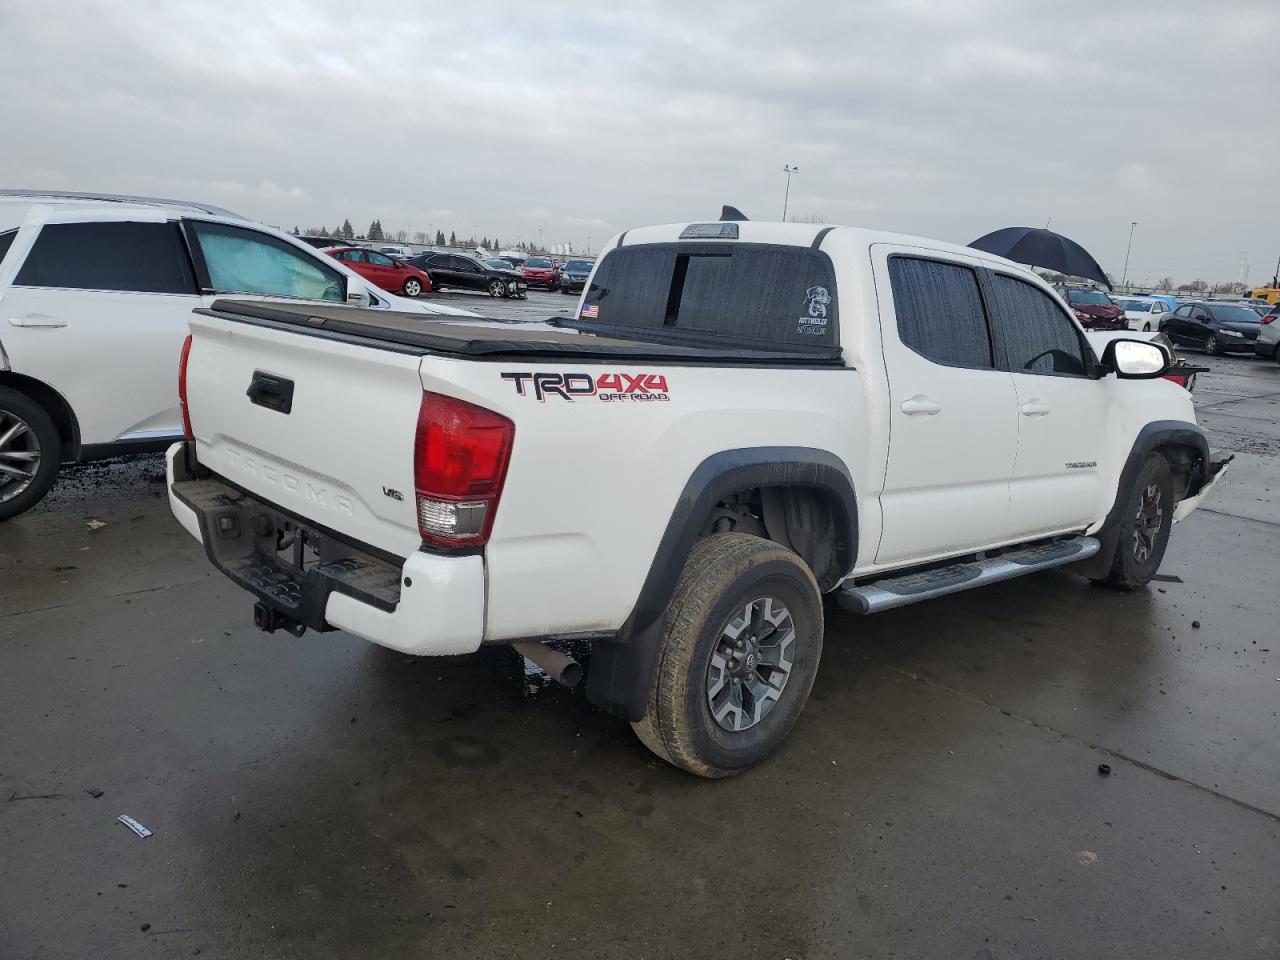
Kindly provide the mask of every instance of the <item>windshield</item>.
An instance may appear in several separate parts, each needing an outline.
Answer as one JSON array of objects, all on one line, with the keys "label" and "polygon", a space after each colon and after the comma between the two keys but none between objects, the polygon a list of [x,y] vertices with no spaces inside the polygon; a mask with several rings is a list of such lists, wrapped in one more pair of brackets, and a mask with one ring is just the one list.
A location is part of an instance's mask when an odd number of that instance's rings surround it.
[{"label": "windshield", "polygon": [[567,271],[582,272],[590,272],[592,265],[590,262],[583,260],[572,260],[567,263],[565,268]]},{"label": "windshield", "polygon": [[525,266],[537,268],[544,268],[551,267],[552,263],[549,259],[541,258],[531,258],[525,261]]},{"label": "windshield", "polygon": [[1098,291],[1086,290],[1067,290],[1067,296],[1068,302],[1072,304],[1099,305],[1111,305],[1112,301],[1104,294]]},{"label": "windshield", "polygon": [[1123,299],[1118,301],[1119,306],[1126,311],[1145,312],[1151,312],[1152,303],[1146,301],[1127,299]]},{"label": "windshield", "polygon": [[485,265],[492,269],[503,270],[511,270],[511,264],[507,261],[495,258],[484,260]]},{"label": "windshield", "polygon": [[1259,317],[1251,308],[1233,305],[1222,305],[1211,308],[1214,318],[1222,322],[1243,323],[1259,323]]}]

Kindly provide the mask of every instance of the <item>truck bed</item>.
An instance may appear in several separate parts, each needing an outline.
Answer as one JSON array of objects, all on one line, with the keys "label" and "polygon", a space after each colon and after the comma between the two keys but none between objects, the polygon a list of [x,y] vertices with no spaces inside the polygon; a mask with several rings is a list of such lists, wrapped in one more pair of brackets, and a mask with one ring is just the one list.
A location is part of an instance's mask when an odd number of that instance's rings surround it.
[{"label": "truck bed", "polygon": [[[486,318],[447,320],[427,319],[421,314],[334,305],[269,303],[220,298],[208,308],[198,308],[195,313],[331,339],[339,339],[413,355],[439,354],[485,361],[584,359],[744,365],[841,366],[842,360],[839,348],[778,348],[756,341],[725,340],[721,337],[691,335],[686,331],[616,329],[608,336],[586,329],[552,329],[543,324]],[[559,324],[575,324],[555,317]]]}]

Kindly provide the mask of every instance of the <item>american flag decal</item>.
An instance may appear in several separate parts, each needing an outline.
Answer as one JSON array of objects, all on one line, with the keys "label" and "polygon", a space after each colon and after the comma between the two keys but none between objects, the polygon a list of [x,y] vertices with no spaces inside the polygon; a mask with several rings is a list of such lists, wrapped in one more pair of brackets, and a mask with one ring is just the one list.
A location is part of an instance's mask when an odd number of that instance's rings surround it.
[{"label": "american flag decal", "polygon": [[594,319],[598,317],[599,309],[598,304],[591,304],[589,305],[585,305],[581,311],[580,318],[590,319]]}]

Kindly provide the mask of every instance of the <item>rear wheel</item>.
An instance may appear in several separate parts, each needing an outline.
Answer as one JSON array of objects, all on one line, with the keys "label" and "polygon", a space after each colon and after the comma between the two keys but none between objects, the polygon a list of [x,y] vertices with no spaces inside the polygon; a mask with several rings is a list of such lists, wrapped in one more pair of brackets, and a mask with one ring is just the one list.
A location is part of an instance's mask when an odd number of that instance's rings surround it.
[{"label": "rear wheel", "polygon": [[668,609],[646,715],[632,727],[652,752],[691,773],[712,778],[734,775],[768,756],[788,734],[807,700],[822,653],[823,617],[820,593],[811,571],[798,555],[777,543],[741,533],[715,534],[696,543],[684,568]]},{"label": "rear wheel", "polygon": [[405,281],[403,289],[404,295],[410,297],[418,297],[422,292],[422,284],[419,279],[411,277]]},{"label": "rear wheel", "polygon": [[44,409],[24,395],[12,390],[0,388],[0,520],[5,520],[22,513],[34,506],[43,498],[55,480],[61,457],[61,442],[54,422]]},{"label": "rear wheel", "polygon": [[1128,495],[1121,521],[1115,556],[1109,573],[1097,582],[1116,589],[1129,590],[1147,584],[1159,569],[1168,542],[1175,505],[1173,480],[1168,461],[1160,454],[1151,454],[1144,463]]}]

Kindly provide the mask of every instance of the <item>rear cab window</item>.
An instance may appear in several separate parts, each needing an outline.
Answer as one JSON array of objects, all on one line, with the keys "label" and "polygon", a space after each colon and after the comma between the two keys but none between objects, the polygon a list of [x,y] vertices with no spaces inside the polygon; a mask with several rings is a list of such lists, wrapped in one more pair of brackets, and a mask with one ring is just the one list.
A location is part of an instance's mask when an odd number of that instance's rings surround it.
[{"label": "rear cab window", "polygon": [[833,264],[826,254],[812,248],[770,244],[675,242],[618,247],[602,257],[584,297],[579,317],[572,325],[602,333],[720,342],[730,340],[755,347],[770,346],[837,348],[839,307]]}]

